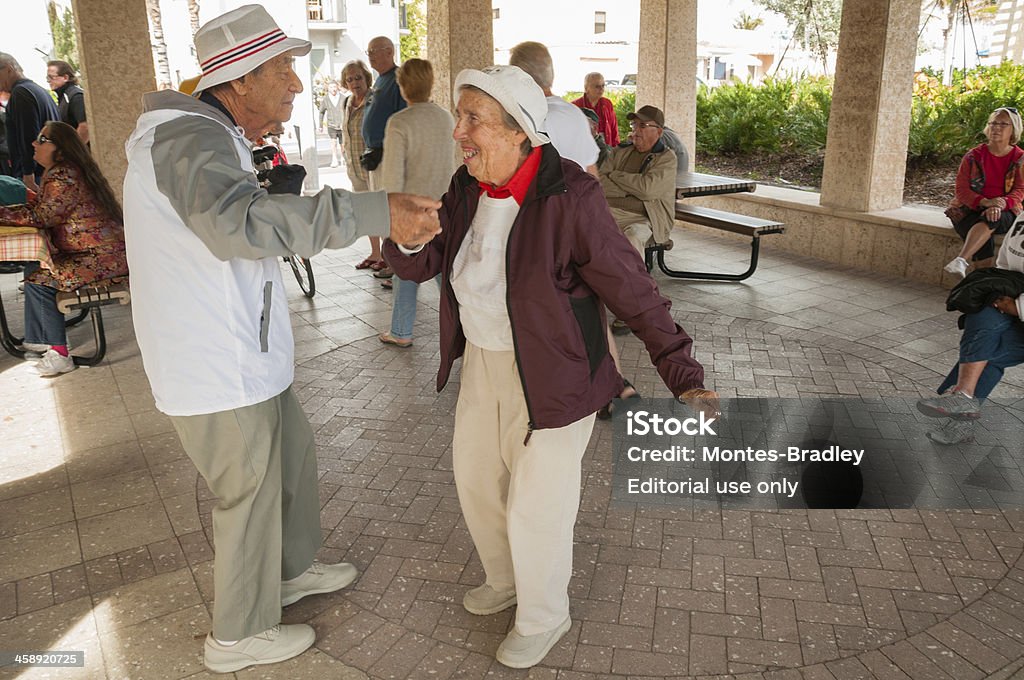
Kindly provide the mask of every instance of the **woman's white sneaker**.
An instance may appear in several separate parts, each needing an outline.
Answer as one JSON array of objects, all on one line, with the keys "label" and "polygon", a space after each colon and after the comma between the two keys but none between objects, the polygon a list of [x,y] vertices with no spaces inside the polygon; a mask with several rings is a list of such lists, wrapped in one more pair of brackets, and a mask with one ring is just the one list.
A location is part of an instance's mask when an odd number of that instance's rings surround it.
[{"label": "woman's white sneaker", "polygon": [[71,356],[63,356],[52,349],[48,349],[36,365],[36,369],[39,374],[44,377],[52,377],[73,371],[76,367]]},{"label": "woman's white sneaker", "polygon": [[463,604],[465,609],[470,613],[476,615],[491,615],[504,610],[516,604],[517,600],[515,589],[497,591],[486,583],[470,590],[464,595]]},{"label": "woman's white sneaker", "polygon": [[969,267],[969,263],[962,257],[957,257],[945,265],[943,269],[948,272],[954,274],[958,274],[961,278],[966,277],[967,271]]},{"label": "woman's white sneaker", "polygon": [[513,668],[530,668],[541,662],[550,651],[571,627],[571,617],[567,618],[552,630],[534,635],[522,635],[514,628],[499,646],[495,659],[504,665]]},{"label": "woman's white sneaker", "polygon": [[214,638],[212,634],[207,635],[204,647],[204,663],[210,671],[220,673],[234,672],[255,665],[277,663],[295,657],[307,650],[315,642],[315,632],[311,626],[303,624],[277,625],[259,634],[245,638],[231,645],[223,645]]}]

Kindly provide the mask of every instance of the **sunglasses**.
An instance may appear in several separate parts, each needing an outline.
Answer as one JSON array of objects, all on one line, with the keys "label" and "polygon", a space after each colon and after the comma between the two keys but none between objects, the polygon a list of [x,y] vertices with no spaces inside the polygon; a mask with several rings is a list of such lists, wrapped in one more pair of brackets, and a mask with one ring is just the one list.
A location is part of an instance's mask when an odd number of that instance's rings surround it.
[{"label": "sunglasses", "polygon": [[37,144],[41,145],[49,142],[53,142],[53,140],[45,135],[40,133],[35,140]]}]

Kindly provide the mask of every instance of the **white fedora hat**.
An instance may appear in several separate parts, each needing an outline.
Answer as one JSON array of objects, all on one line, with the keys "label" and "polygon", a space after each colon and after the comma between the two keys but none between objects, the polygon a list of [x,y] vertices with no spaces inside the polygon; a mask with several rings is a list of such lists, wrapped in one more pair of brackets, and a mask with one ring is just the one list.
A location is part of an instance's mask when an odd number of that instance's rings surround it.
[{"label": "white fedora hat", "polygon": [[203,25],[196,33],[194,40],[202,75],[193,94],[197,97],[204,89],[236,79],[250,72],[260,65],[283,53],[294,51],[297,57],[310,53],[311,45],[309,41],[287,37],[266,10],[261,5],[245,5],[220,16]]}]

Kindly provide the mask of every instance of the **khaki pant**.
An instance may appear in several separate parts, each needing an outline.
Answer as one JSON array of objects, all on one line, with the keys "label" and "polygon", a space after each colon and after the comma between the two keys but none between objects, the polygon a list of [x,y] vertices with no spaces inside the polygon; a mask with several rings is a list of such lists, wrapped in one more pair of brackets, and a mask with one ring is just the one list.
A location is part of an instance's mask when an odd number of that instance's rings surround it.
[{"label": "khaki pant", "polygon": [[646,245],[653,236],[651,224],[643,215],[612,207],[610,209],[613,217],[620,228],[631,244],[639,253],[642,259],[644,259]]},{"label": "khaki pant", "polygon": [[453,467],[459,499],[468,527],[485,570],[487,583],[496,589],[516,588],[518,603],[515,628],[525,636],[552,630],[569,615],[569,602],[567,590],[572,571],[573,530],[580,500],[581,460],[594,426],[594,414],[562,428],[535,430],[527,446],[523,444],[529,426],[526,405],[513,352],[485,351],[467,342],[462,371],[462,383],[457,406],[453,446]]},{"label": "khaki pant", "polygon": [[214,636],[221,640],[238,640],[261,632],[281,622],[281,581],[296,577],[308,569],[321,543],[317,465],[312,429],[290,387],[278,396],[251,406],[204,415],[174,417],[170,418],[188,455],[219,502],[212,512],[215,555],[214,574],[215,596],[213,623]]}]

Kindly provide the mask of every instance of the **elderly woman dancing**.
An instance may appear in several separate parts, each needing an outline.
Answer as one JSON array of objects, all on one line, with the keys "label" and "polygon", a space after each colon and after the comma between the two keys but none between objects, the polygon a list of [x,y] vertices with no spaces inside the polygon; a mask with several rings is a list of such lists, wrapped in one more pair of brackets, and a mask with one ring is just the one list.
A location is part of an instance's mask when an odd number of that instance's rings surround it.
[{"label": "elderly woman dancing", "polygon": [[1016,145],[1022,134],[1022,118],[1015,108],[1003,107],[991,112],[984,131],[988,141],[972,149],[964,156],[957,173],[955,197],[952,208],[962,212],[953,227],[965,242],[958,256],[944,266],[945,271],[965,276],[971,259],[990,260],[994,254],[993,234],[1005,234],[1022,210],[1024,198],[1024,152]]},{"label": "elderly woman dancing", "polygon": [[68,352],[64,317],[57,309],[56,296],[59,291],[71,291],[93,282],[128,273],[123,228],[122,209],[110,186],[74,128],[65,123],[49,121],[33,143],[35,161],[44,168],[40,192],[35,200],[20,206],[0,207],[0,223],[38,226],[47,230],[54,249],[52,270],[40,268],[25,278],[25,350],[44,353],[36,368],[42,376],[51,377],[72,371],[76,367]]},{"label": "elderly woman dancing", "polygon": [[499,663],[523,669],[539,663],[571,626],[567,588],[571,576],[573,529],[580,499],[581,461],[594,425],[595,412],[624,388],[607,348],[603,303],[627,323],[645,344],[663,380],[676,397],[712,402],[717,396],[703,388],[703,368],[690,354],[692,340],[675,322],[639,256],[615,225],[598,182],[571,161],[562,160],[542,132],[547,106],[544,95],[529,75],[513,65],[461,71],[454,86],[457,103],[454,137],[464,160],[442,201],[442,234],[418,251],[387,241],[384,253],[400,278],[423,282],[440,273],[443,279],[440,314],[441,362],[437,383],[439,390],[447,383],[455,358],[463,357],[461,387],[455,417],[453,466],[460,503],[486,575],[485,583],[467,592],[462,603],[474,615],[494,614],[518,603],[515,624],[496,652]]}]

